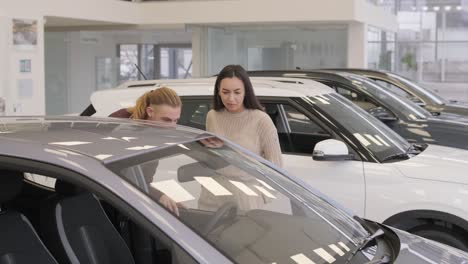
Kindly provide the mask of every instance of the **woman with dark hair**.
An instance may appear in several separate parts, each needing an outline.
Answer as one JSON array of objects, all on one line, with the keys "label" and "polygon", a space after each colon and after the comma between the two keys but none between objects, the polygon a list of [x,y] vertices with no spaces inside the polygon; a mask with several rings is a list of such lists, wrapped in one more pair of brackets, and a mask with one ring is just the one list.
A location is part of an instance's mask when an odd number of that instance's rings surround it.
[{"label": "woman with dark hair", "polygon": [[270,117],[265,113],[254,92],[253,86],[247,73],[241,65],[226,65],[218,75],[215,83],[214,96],[214,107],[209,112],[207,116],[206,127],[208,131],[225,137],[281,167],[282,165],[282,158],[277,131]]}]

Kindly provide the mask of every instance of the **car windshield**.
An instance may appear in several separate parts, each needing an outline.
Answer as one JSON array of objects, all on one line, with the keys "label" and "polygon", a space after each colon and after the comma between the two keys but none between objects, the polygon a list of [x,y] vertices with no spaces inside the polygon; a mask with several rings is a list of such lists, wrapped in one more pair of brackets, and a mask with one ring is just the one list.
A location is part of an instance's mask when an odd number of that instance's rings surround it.
[{"label": "car windshield", "polygon": [[384,102],[388,105],[392,107],[392,110],[399,112],[408,118],[413,120],[420,119],[426,119],[431,116],[430,112],[420,107],[410,100],[402,96],[393,93],[383,88],[374,81],[364,78],[356,77],[348,77],[354,82],[358,82],[359,85],[362,85],[365,90],[374,97]]},{"label": "car windshield", "polygon": [[344,263],[357,243],[368,234],[358,222],[351,218],[348,214],[315,195],[277,171],[238,150],[229,143],[211,136],[204,139],[189,143],[173,145],[129,160],[117,161],[108,165],[110,169],[133,184],[156,201],[162,193],[181,205],[178,218],[184,223],[236,263],[292,263],[293,259],[298,263]]},{"label": "car windshield", "polygon": [[425,96],[429,98],[436,104],[441,104],[439,105],[445,104],[445,99],[428,89],[422,87],[418,85],[414,82],[407,79],[401,76],[389,73],[388,75],[396,79],[408,87],[410,87],[412,91],[416,92],[420,94],[424,94]]},{"label": "car windshield", "polygon": [[405,153],[410,148],[410,144],[404,139],[389,128],[382,122],[378,120],[364,110],[357,106],[349,100],[336,93],[331,93],[318,96],[308,97],[313,105],[326,117],[334,120],[356,138],[361,144],[375,155],[379,161],[384,161],[388,157]]}]

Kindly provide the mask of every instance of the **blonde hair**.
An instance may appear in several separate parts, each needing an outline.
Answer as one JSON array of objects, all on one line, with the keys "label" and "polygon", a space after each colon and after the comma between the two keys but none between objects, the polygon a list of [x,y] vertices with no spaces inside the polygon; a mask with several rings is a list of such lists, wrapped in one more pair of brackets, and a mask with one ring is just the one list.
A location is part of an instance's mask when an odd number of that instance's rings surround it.
[{"label": "blonde hair", "polygon": [[130,114],[131,114],[130,118],[135,119],[148,119],[146,108],[151,105],[167,105],[173,107],[181,107],[182,103],[180,98],[174,90],[170,88],[166,87],[162,87],[157,89],[152,90],[145,93],[137,99],[135,106],[127,109]]}]

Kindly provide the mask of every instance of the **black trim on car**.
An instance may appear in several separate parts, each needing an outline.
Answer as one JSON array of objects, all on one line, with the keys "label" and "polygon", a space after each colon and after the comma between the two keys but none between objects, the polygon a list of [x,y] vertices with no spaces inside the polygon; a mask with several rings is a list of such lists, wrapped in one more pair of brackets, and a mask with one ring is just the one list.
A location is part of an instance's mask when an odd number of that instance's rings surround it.
[{"label": "black trim on car", "polygon": [[96,111],[93,105],[91,103],[81,114],[80,112],[80,116],[91,116],[96,113]]},{"label": "black trim on car", "polygon": [[432,220],[441,221],[453,224],[458,226],[468,232],[468,221],[465,220],[457,216],[443,212],[431,210],[416,210],[410,211],[402,212],[392,216],[384,221],[383,220],[383,224],[395,227],[403,230],[407,230],[412,228],[419,224],[417,220]]}]

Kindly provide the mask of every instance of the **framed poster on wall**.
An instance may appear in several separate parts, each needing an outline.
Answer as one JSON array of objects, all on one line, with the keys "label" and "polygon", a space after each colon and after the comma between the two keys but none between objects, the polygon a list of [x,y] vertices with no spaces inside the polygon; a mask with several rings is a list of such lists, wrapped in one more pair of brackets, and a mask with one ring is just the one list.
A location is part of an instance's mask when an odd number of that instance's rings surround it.
[{"label": "framed poster on wall", "polygon": [[27,50],[32,50],[36,48],[37,44],[38,33],[37,24],[37,20],[31,19],[12,19],[12,27],[13,45],[16,49]]},{"label": "framed poster on wall", "polygon": [[31,73],[31,59],[21,59],[19,62],[20,67],[19,71],[21,72],[19,73]]}]

